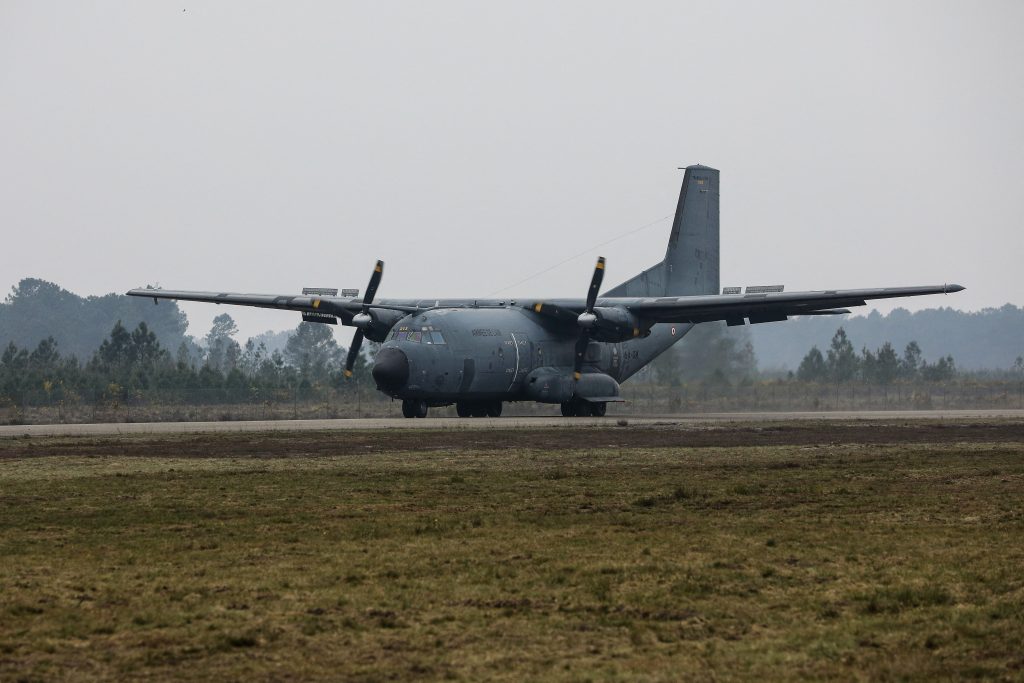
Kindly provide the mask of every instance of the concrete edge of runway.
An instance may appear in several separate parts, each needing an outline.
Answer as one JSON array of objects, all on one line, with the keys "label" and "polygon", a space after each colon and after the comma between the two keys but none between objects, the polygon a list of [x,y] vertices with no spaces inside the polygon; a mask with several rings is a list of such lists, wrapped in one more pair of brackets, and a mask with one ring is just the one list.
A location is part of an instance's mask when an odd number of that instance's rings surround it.
[{"label": "concrete edge of runway", "polygon": [[793,412],[715,413],[639,416],[609,416],[602,418],[526,417],[482,418],[429,418],[425,419],[377,418],[253,421],[54,424],[0,426],[0,438],[34,437],[214,433],[274,431],[420,429],[427,430],[462,429],[474,430],[604,427],[618,426],[624,421],[630,426],[672,427],[692,426],[704,423],[730,423],[780,421],[935,420],[1024,419],[1024,410],[1007,409],[1003,410],[969,410]]}]

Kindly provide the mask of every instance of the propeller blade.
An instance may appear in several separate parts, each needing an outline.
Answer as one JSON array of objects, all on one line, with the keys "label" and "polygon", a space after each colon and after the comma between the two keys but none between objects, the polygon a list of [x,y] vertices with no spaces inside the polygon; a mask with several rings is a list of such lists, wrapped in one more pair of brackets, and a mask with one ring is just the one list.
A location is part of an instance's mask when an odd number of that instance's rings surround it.
[{"label": "propeller blade", "polygon": [[580,335],[576,343],[574,353],[574,380],[580,380],[581,373],[586,351],[590,340],[590,334],[584,329]]},{"label": "propeller blade", "polygon": [[596,264],[595,269],[587,296],[586,303],[586,313],[592,313],[603,279],[605,267],[605,257],[599,257]]},{"label": "propeller blade", "polygon": [[350,346],[346,360],[344,374],[346,378],[351,378],[353,374],[353,367],[358,356],[364,335],[362,329],[357,329]]},{"label": "propeller blade", "polygon": [[605,258],[599,256],[587,295],[585,312],[578,316],[577,322],[582,326],[574,350],[574,381],[580,381],[586,351],[590,341],[590,329],[596,321],[593,310],[603,279],[605,267]]},{"label": "propeller blade", "polygon": [[370,308],[382,278],[384,262],[378,259],[363,297],[362,312],[353,317],[354,324],[361,315],[364,319],[357,328],[347,355],[344,373],[346,378],[352,378],[354,365],[359,353],[364,336],[363,323],[367,325],[372,321],[369,316]]},{"label": "propeller blade", "polygon": [[535,313],[567,323],[576,323],[579,314],[572,310],[561,307],[556,304],[544,302],[536,302],[528,308]]},{"label": "propeller blade", "polygon": [[372,303],[382,278],[384,262],[378,259],[375,267],[364,295],[363,302],[363,312],[368,313],[370,304]]}]

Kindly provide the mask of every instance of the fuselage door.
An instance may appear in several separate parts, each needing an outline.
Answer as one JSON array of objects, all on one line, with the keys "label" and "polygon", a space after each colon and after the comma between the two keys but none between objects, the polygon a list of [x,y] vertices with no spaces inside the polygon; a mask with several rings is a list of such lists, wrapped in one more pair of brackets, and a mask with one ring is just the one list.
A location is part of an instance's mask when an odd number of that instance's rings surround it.
[{"label": "fuselage door", "polygon": [[526,376],[531,369],[531,346],[528,336],[525,332],[512,332],[503,344],[505,351],[506,372],[509,379],[509,386],[510,390]]},{"label": "fuselage door", "polygon": [[468,393],[475,377],[475,362],[473,358],[465,358],[463,364],[458,390],[459,395]]}]

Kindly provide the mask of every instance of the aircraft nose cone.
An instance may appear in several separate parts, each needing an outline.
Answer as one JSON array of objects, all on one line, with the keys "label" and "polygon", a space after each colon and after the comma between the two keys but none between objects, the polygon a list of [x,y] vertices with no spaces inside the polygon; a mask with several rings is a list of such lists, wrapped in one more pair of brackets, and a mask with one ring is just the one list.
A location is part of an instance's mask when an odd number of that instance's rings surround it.
[{"label": "aircraft nose cone", "polygon": [[409,377],[409,365],[408,358],[404,352],[396,348],[388,347],[380,350],[376,357],[372,371],[372,375],[377,385],[378,389],[386,391],[395,391],[404,387]]}]

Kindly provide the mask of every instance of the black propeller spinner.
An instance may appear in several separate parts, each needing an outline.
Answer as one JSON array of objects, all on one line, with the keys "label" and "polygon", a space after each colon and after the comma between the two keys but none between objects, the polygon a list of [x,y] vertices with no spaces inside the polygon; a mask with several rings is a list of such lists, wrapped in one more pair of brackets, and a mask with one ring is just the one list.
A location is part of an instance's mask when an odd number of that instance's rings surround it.
[{"label": "black propeller spinner", "polygon": [[593,328],[597,322],[597,317],[593,311],[603,278],[605,267],[605,257],[599,257],[597,261],[586,299],[586,310],[578,316],[577,321],[581,329],[580,334],[575,346],[574,369],[574,379],[579,381],[586,351],[589,344]]},{"label": "black propeller spinner", "polygon": [[358,356],[364,336],[363,330],[374,322],[369,311],[382,277],[384,262],[378,259],[364,295],[361,312],[353,316],[352,323],[357,328],[347,355],[344,374],[347,379],[352,377],[354,364]]}]

